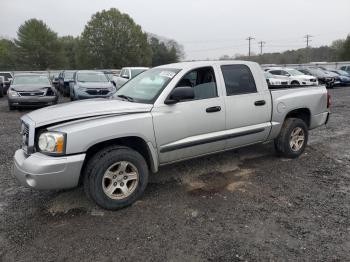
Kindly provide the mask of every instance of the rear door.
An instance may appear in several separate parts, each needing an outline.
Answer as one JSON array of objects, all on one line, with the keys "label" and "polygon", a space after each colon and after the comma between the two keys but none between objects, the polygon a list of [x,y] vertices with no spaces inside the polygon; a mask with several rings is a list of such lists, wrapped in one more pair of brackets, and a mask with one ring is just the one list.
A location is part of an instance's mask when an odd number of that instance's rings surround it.
[{"label": "rear door", "polygon": [[262,86],[264,80],[261,76],[258,83],[261,87],[257,86],[251,70],[247,65],[241,64],[233,64],[231,65],[222,65],[221,68],[223,81],[226,89],[225,103],[226,111],[226,127],[228,138],[226,148],[232,148],[246,145],[258,142],[263,141],[267,138],[271,127],[271,97],[270,92],[267,88],[266,84]]},{"label": "rear door", "polygon": [[174,88],[181,87],[190,87],[194,88],[195,98],[193,99],[179,102],[173,105],[168,105],[162,104],[154,107],[152,111],[154,125],[154,129],[156,137],[160,163],[162,164],[179,160],[193,157],[224,150],[226,142],[221,132],[225,132],[225,109],[224,98],[220,95],[217,84],[217,75],[220,71],[210,66],[194,69],[185,73],[181,80],[177,82]]}]

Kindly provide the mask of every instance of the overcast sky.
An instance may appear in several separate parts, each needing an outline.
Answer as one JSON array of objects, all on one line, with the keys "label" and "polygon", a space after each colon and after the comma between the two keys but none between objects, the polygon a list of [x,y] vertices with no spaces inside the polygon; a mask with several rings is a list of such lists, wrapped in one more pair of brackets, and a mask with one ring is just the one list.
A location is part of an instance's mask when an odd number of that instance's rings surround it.
[{"label": "overcast sky", "polygon": [[20,24],[30,18],[42,19],[55,31],[61,36],[66,35],[79,35],[83,30],[85,24],[95,12],[113,7],[131,16],[135,22],[141,25],[144,31],[150,32],[176,40],[185,47],[186,59],[203,59],[210,58],[214,59],[226,54],[231,56],[238,53],[247,55],[248,49],[248,43],[245,39],[249,36],[256,38],[252,41],[252,52],[259,52],[258,41],[266,41],[264,52],[278,51],[305,47],[303,36],[309,34],[313,35],[311,46],[329,45],[334,39],[345,38],[350,31],[350,0],[208,0],[113,0],[100,0],[96,1],[78,0],[0,0],[0,36],[14,38]]}]

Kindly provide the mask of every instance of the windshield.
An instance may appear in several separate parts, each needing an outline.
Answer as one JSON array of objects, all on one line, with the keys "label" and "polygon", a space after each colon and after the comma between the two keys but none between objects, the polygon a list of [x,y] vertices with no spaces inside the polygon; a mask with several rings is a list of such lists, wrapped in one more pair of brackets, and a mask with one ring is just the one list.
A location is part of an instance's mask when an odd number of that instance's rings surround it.
[{"label": "windshield", "polygon": [[288,73],[293,76],[304,75],[304,74],[299,71],[294,69],[289,69],[291,70],[287,70]]},{"label": "windshield", "polygon": [[162,91],[180,70],[179,69],[159,68],[155,68],[144,72],[135,77],[125,84],[115,93],[114,97],[123,96],[128,97],[130,101],[145,103],[153,103],[158,97]]},{"label": "windshield", "polygon": [[348,72],[341,70],[337,70],[336,73],[340,74],[338,75],[346,76],[350,76],[350,74]]},{"label": "windshield", "polygon": [[102,72],[79,72],[77,76],[77,81],[80,82],[108,82],[109,80],[106,75]]},{"label": "windshield", "polygon": [[264,72],[265,78],[274,78],[274,74],[273,76],[272,74],[268,72]]},{"label": "windshield", "polygon": [[13,85],[51,85],[51,84],[47,76],[43,75],[17,75],[19,76],[15,76],[13,81]]},{"label": "windshield", "polygon": [[67,79],[73,79],[74,71],[66,71],[64,74],[64,78]]},{"label": "windshield", "polygon": [[147,70],[148,69],[132,69],[131,72],[131,78],[133,78],[143,72]]}]

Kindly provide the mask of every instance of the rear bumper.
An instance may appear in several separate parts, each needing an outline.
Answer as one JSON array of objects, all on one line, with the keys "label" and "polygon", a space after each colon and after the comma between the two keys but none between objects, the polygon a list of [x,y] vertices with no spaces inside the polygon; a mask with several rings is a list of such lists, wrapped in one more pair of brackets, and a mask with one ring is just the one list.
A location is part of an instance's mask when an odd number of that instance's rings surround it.
[{"label": "rear bumper", "polygon": [[36,97],[32,97],[28,96],[30,97],[8,97],[8,101],[10,105],[18,107],[32,107],[39,106],[52,105],[56,103],[57,103],[58,97],[56,96],[50,96]]},{"label": "rear bumper", "polygon": [[22,149],[16,151],[14,158],[13,170],[13,174],[19,181],[22,185],[30,188],[43,190],[60,189],[64,189],[76,187],[78,185],[81,169],[85,158],[85,154],[81,154],[72,156],[54,157],[44,155],[40,153],[35,153],[29,156],[26,155]]}]

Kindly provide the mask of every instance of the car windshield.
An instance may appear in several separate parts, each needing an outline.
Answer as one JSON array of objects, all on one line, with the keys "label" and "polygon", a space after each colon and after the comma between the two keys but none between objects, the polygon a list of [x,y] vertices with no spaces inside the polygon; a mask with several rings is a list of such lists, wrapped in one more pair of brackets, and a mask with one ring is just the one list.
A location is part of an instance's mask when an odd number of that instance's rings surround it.
[{"label": "car windshield", "polygon": [[297,70],[293,69],[290,69],[286,71],[291,75],[294,76],[305,75],[303,73]]},{"label": "car windshield", "polygon": [[321,70],[317,68],[309,68],[308,70],[313,74],[320,76],[325,76],[325,75],[324,71]]},{"label": "car windshield", "polygon": [[44,75],[17,75],[19,76],[15,76],[13,82],[14,85],[51,85],[48,77]]},{"label": "car windshield", "polygon": [[114,97],[120,97],[128,99],[130,101],[145,103],[153,103],[158,97],[162,91],[180,70],[179,69],[159,68],[155,68],[144,72],[135,77],[125,84],[115,93]]},{"label": "car windshield", "polygon": [[131,78],[133,78],[146,70],[147,69],[132,69],[131,72]]},{"label": "car windshield", "polygon": [[73,79],[74,71],[66,71],[64,74],[64,78],[67,79]]},{"label": "car windshield", "polygon": [[272,74],[268,72],[264,72],[265,78],[274,78],[274,74],[273,76]]},{"label": "car windshield", "polygon": [[350,74],[348,72],[341,70],[337,70],[336,73],[340,74],[338,75],[346,76],[350,76]]},{"label": "car windshield", "polygon": [[106,75],[102,72],[79,72],[77,76],[77,81],[80,82],[108,82],[109,80]]}]

